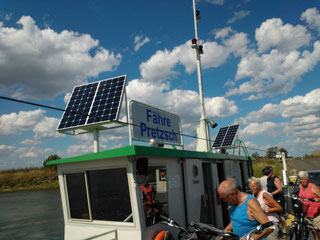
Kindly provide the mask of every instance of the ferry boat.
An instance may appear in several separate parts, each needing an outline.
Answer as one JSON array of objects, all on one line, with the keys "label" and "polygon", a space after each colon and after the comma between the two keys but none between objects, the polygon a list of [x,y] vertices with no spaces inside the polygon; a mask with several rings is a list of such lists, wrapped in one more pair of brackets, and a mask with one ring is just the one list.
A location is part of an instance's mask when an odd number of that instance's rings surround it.
[{"label": "ferry boat", "polygon": [[[202,89],[202,78],[200,56],[203,52],[202,46],[198,45],[197,22],[200,12],[195,10],[195,0],[193,0],[193,11],[195,26],[195,37],[192,41],[192,47],[196,52],[201,112],[200,126],[197,135],[198,139],[196,151],[184,150],[180,119],[175,115],[141,103],[127,104],[125,89],[125,75],[111,81],[107,80],[76,87],[58,127],[58,131],[74,135],[84,133],[77,130],[83,130],[93,133],[94,141],[94,153],[46,162],[49,165],[56,165],[58,174],[64,221],[64,240],[114,239],[119,240],[153,240],[160,231],[169,230],[177,237],[177,230],[160,223],[159,214],[172,218],[182,226],[186,226],[189,221],[193,221],[211,224],[219,228],[224,228],[229,222],[229,216],[226,204],[220,200],[217,191],[220,182],[228,178],[234,178],[240,188],[245,189],[247,185],[247,179],[252,175],[251,160],[247,153],[243,156],[213,151],[208,128],[210,121],[205,117],[204,100]],[[129,146],[99,152],[99,131],[114,128],[113,124],[124,125],[129,125]],[[126,104],[128,123],[121,123],[117,119],[123,96]],[[154,201],[151,205],[147,205],[144,193],[144,188],[154,188]],[[152,145],[145,145],[133,144],[133,139],[146,142],[150,141]],[[108,110],[99,107],[102,102],[109,106]],[[104,90],[113,89],[111,94],[103,95]],[[104,97],[112,95],[111,103]],[[228,128],[222,131],[225,135]]]}]

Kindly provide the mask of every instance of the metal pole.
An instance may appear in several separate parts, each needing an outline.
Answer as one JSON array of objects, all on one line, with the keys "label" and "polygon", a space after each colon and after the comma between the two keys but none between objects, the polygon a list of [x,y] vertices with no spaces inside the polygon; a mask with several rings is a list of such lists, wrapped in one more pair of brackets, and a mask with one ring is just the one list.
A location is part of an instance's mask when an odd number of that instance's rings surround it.
[{"label": "metal pole", "polygon": [[287,168],[286,161],[285,152],[282,152],[282,156],[283,168],[283,182],[286,187],[288,185],[287,178],[288,180],[287,175]]},{"label": "metal pole", "polygon": [[[198,76],[199,92],[200,101],[201,113],[200,126],[198,139],[197,146],[197,151],[206,151],[206,152],[210,151],[210,138],[209,134],[208,127],[205,115],[204,98],[203,94],[202,79],[201,61],[200,56],[199,49],[200,48],[196,47],[197,69]],[[193,0],[193,10],[194,22],[195,34],[195,38],[197,41],[197,46],[199,43],[197,28],[197,20],[196,15],[195,0]]]},{"label": "metal pole", "polygon": [[94,150],[95,154],[97,152],[99,152],[99,130],[95,128],[93,131],[94,145]]}]

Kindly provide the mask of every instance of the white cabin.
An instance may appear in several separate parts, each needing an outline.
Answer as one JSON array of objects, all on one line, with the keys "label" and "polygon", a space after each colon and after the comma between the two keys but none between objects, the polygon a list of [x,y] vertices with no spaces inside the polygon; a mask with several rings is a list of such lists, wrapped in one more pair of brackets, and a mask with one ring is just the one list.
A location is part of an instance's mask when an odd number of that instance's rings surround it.
[{"label": "white cabin", "polygon": [[[237,184],[244,189],[247,185],[250,161],[247,157],[235,155],[192,151],[131,145],[131,146],[68,158],[51,161],[47,165],[57,165],[65,226],[64,232],[65,240],[106,239],[129,240],[152,240],[160,230],[169,230],[168,226],[160,223],[146,224],[142,195],[139,182],[141,168],[147,168],[148,180],[156,190],[155,198],[162,206],[162,213],[173,219],[181,225],[185,226],[188,221],[197,221],[212,224],[222,229],[229,221],[227,206],[218,198],[217,191],[219,183],[229,177],[235,178]],[[176,235],[176,229],[170,229]]]}]

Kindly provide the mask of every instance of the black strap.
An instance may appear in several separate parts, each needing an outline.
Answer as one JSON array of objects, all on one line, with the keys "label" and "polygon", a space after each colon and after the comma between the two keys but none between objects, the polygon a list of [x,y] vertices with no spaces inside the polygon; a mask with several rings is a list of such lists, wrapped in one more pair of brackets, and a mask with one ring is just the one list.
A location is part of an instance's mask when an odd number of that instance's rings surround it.
[{"label": "black strap", "polygon": [[262,231],[263,230],[269,227],[274,225],[275,224],[271,221],[268,222],[263,224],[261,224]]}]

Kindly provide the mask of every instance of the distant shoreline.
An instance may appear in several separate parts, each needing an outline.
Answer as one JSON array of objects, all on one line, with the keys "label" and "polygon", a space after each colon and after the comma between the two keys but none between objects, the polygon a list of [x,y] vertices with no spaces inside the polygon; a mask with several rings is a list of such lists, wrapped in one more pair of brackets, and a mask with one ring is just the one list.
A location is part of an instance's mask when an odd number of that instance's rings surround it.
[{"label": "distant shoreline", "polygon": [[39,190],[58,189],[59,187],[57,171],[54,167],[48,167],[44,168],[31,168],[14,170],[2,171],[0,173],[0,193],[5,192],[25,191],[30,190]]}]

